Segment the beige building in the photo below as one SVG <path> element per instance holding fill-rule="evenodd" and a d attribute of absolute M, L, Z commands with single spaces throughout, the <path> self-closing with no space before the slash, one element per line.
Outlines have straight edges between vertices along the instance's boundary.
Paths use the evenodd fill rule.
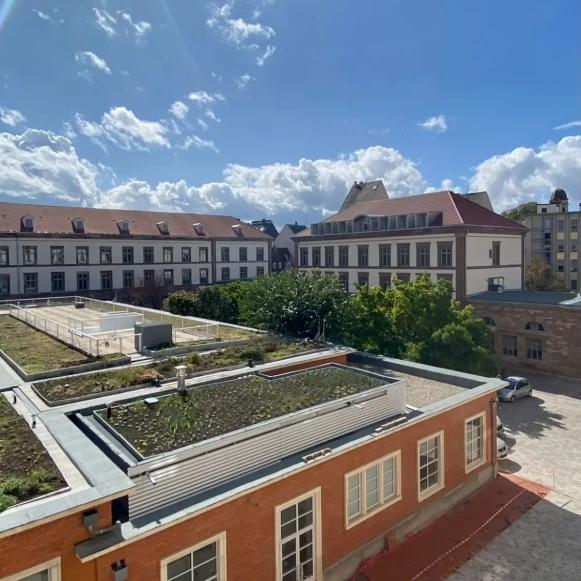
<path fill-rule="evenodd" d="M 537 204 L 537 214 L 525 217 L 524 222 L 529 231 L 525 239 L 525 258 L 527 264 L 534 258 L 538 258 L 547 262 L 555 274 L 562 279 L 566 287 L 572 290 L 579 290 L 578 264 L 579 258 L 579 240 L 578 236 L 581 217 L 581 211 L 569 212 L 569 204 L 566 192 L 562 189 L 555 189 L 548 204 Z"/>
<path fill-rule="evenodd" d="M 463 301 L 467 296 L 486 291 L 490 288 L 519 289 L 523 288 L 524 226 L 497 214 L 471 198 L 448 191 L 443 191 L 407 197 L 358 202 L 300 233 L 294 239 L 297 246 L 298 265 L 301 270 L 316 269 L 329 274 L 337 274 L 347 290 L 354 292 L 356 283 L 387 288 L 394 276 L 407 282 L 425 271 L 435 280 L 444 279 L 452 281 L 456 298 Z"/>

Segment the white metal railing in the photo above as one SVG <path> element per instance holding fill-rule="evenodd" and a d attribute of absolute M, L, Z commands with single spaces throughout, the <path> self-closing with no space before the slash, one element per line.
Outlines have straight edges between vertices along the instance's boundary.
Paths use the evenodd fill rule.
<path fill-rule="evenodd" d="M 0 310 L 8 310 L 10 305 L 21 306 L 25 308 L 34 307 L 41 307 L 54 306 L 66 304 L 72 304 L 76 302 L 79 297 L 71 296 L 65 296 L 67 297 L 45 298 L 15 299 L 11 300 L 0 300 Z"/>
<path fill-rule="evenodd" d="M 201 340 L 216 339 L 220 338 L 220 324 L 206 324 L 202 325 L 177 328 L 173 327 L 173 342 L 176 343 L 185 342 L 189 340 Z"/>

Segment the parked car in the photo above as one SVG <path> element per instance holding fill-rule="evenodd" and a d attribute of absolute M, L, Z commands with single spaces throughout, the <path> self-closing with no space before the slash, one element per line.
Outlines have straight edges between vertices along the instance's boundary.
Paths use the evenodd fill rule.
<path fill-rule="evenodd" d="M 512 403 L 517 399 L 523 397 L 532 397 L 532 388 L 528 380 L 522 377 L 514 376 L 510 376 L 503 379 L 510 384 L 497 392 L 498 399 L 501 401 L 507 401 Z"/>
<path fill-rule="evenodd" d="M 500 419 L 498 415 L 496 416 L 497 436 L 501 436 L 504 434 L 505 428 Z"/>
<path fill-rule="evenodd" d="M 500 460 L 507 458 L 508 454 L 508 449 L 506 443 L 501 439 L 497 437 L 497 459 Z"/>

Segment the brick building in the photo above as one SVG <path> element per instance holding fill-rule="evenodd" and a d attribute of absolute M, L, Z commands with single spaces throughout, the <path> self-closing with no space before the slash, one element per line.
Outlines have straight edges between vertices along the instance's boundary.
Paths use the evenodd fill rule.
<path fill-rule="evenodd" d="M 334 348 L 295 356 L 286 360 L 192 378 L 187 383 L 189 397 L 177 394 L 175 384 L 116 394 L 113 409 L 110 396 L 47 408 L 27 385 L 9 391 L 7 400 L 36 413 L 37 426 L 44 426 L 55 442 L 48 448 L 57 464 L 71 460 L 81 476 L 58 494 L 16 506 L 0 514 L 0 581 L 226 581 L 245 581 L 249 579 L 341 581 L 353 574 L 361 560 L 395 544 L 426 526 L 496 475 L 496 392 L 505 382 Z M 158 451 L 158 428 L 154 412 L 166 396 L 178 407 L 211 393 L 206 405 L 212 405 L 226 394 L 242 394 L 244 382 L 263 385 L 309 384 L 314 391 L 324 387 L 326 374 L 333 374 L 334 396 L 264 421 L 264 409 L 257 409 L 258 420 L 239 429 L 208 438 L 208 432 L 192 440 L 193 428 L 175 432 L 183 444 Z M 123 418 L 148 409 L 152 412 L 136 440 Z M 234 399 L 231 408 L 231 422 L 253 407 Z"/>
<path fill-rule="evenodd" d="M 474 306 L 476 316 L 483 318 L 494 333 L 493 349 L 495 358 L 500 366 L 508 372 L 529 370 L 547 374 L 579 377 L 581 370 L 581 298 L 576 293 L 532 291 L 508 291 L 503 293 L 487 292 L 468 297 L 469 302 Z"/>

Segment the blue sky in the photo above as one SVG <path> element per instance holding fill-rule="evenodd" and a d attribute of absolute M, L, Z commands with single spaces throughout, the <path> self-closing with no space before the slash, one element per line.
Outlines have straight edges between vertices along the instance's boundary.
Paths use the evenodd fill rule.
<path fill-rule="evenodd" d="M 224 213 L 247 219 L 271 217 L 279 224 L 293 220 L 312 222 L 336 210 L 353 180 L 383 179 L 390 196 L 400 196 L 447 188 L 460 191 L 488 189 L 497 210 L 527 201 L 545 199 L 556 185 L 562 185 L 577 204 L 581 187 L 580 3 L 569 0 L 538 1 L 461 0 L 237 0 L 212 2 L 171 0 L 100 0 L 74 2 L 59 0 L 0 0 L 0 200 Z"/>

